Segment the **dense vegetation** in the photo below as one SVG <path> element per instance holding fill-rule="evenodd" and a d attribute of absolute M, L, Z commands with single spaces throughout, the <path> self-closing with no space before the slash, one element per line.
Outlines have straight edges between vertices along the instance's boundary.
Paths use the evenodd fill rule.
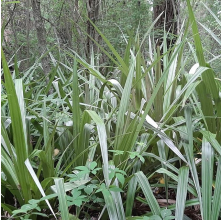
<path fill-rule="evenodd" d="M 26 55 L 23 51 L 10 58 L 11 51 L 6 51 L 8 47 L 4 43 L 2 51 L 1 134 L 2 194 L 2 219 L 90 219 L 133 220 L 140 219 L 147 220 L 190 219 L 217 220 L 221 218 L 221 72 L 220 60 L 221 42 L 220 36 L 221 22 L 217 14 L 203 3 L 199 6 L 209 13 L 215 31 L 201 21 L 199 28 L 189 0 L 187 0 L 186 9 L 188 16 L 182 25 L 175 43 L 167 47 L 167 32 L 163 32 L 162 45 L 155 45 L 153 30 L 156 20 L 151 23 L 145 31 L 142 23 L 140 29 L 136 28 L 134 33 L 124 33 L 132 27 L 139 26 L 139 21 L 144 18 L 133 13 L 133 22 L 122 30 L 120 41 L 116 41 L 117 29 L 113 28 L 111 33 L 104 29 L 102 22 L 90 23 L 100 40 L 93 42 L 96 52 L 92 49 L 84 53 L 76 45 L 72 47 L 59 45 L 53 46 L 40 57 L 33 53 L 35 47 L 29 42 L 29 51 Z M 47 56 L 51 66 L 49 74 L 44 73 L 42 59 Z M 204 30 L 211 40 L 205 44 L 198 30 Z M 28 54 L 33 57 L 28 62 L 20 60 Z M 207 49 L 215 44 L 213 58 Z M 105 57 L 102 64 L 97 51 Z M 128 10 L 135 7 L 132 0 Z M 108 16 L 113 17 L 114 13 L 110 10 Z M 142 5 L 143 13 L 146 9 L 146 5 Z M 124 12 L 119 9 L 117 16 Z M 48 44 L 57 38 L 53 38 Z"/>

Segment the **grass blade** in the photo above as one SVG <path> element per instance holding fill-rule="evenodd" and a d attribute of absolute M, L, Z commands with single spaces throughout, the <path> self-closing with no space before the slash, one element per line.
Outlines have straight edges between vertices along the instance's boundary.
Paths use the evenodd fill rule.
<path fill-rule="evenodd" d="M 29 160 L 28 158 L 25 162 L 25 164 L 33 179 L 38 188 L 44 198 L 46 195 L 36 175 L 33 169 Z M 45 200 L 48 206 L 55 218 L 56 219 L 57 219 L 53 210 L 48 200 Z"/>
<path fill-rule="evenodd" d="M 134 202 L 135 195 L 137 184 L 137 178 L 134 176 L 129 182 L 128 187 L 126 203 L 126 216 L 128 217 L 132 215 L 132 213 Z M 134 166 L 133 169 L 133 173 L 135 173 L 139 171 L 141 166 L 141 164 L 139 160 Z"/>
<path fill-rule="evenodd" d="M 212 69 L 209 69 L 203 73 L 202 76 L 203 83 L 199 85 L 197 90 L 201 104 L 202 108 L 202 110 L 205 116 L 213 116 L 212 99 L 207 95 L 206 91 L 207 87 L 209 89 L 215 103 L 217 114 L 220 118 L 221 114 L 221 102 L 220 100 L 218 88 L 215 82 L 215 78 L 214 73 Z M 204 67 L 208 66 L 205 61 L 205 59 L 203 53 L 203 49 L 197 25 L 192 8 L 190 2 L 190 0 L 187 0 L 188 9 L 189 13 L 189 17 L 192 24 L 192 31 L 193 33 L 196 50 L 196 54 L 198 59 L 199 65 Z M 216 123 L 215 118 L 206 118 L 208 127 L 209 125 L 209 129 L 212 133 L 216 133 L 219 134 L 221 130 L 220 120 L 217 121 L 217 128 L 219 129 L 216 129 Z M 218 139 L 221 140 L 221 138 Z M 209 106 L 210 108 L 207 107 Z"/>
<path fill-rule="evenodd" d="M 220 26 L 221 26 L 221 22 L 217 16 L 213 13 L 211 9 L 206 6 L 206 3 L 205 5 L 202 1 L 202 3 L 205 7 L 215 19 L 216 21 L 219 25 Z"/>
<path fill-rule="evenodd" d="M 218 165 L 217 169 L 216 178 L 214 194 L 213 202 L 212 213 L 212 220 L 216 220 L 218 219 L 220 215 L 221 205 L 221 195 L 220 197 L 221 193 L 221 156 L 220 156 L 218 161 Z"/>
<path fill-rule="evenodd" d="M 5 81 L 5 86 L 7 94 L 10 113 L 12 124 L 13 136 L 13 140 L 16 153 L 17 157 L 17 160 L 15 164 L 16 173 L 17 173 L 19 181 L 26 204 L 31 198 L 32 198 L 30 188 L 30 182 L 29 178 L 30 178 L 29 174 L 26 168 L 24 163 L 25 161 L 28 157 L 28 153 L 27 149 L 28 149 L 26 142 L 26 135 L 24 130 L 23 125 L 22 117 L 18 99 L 14 85 L 4 54 L 3 50 L 1 51 L 2 59 L 2 64 L 4 73 Z"/>
<path fill-rule="evenodd" d="M 110 42 L 109 41 L 102 33 L 92 21 L 90 21 L 93 26 L 95 29 L 100 35 L 109 48 L 115 56 L 116 57 L 118 61 L 121 65 L 124 70 L 124 72 L 123 70 L 124 74 L 127 72 L 128 72 L 128 68 L 125 63 L 123 59 L 121 57 L 117 52 Z"/>
<path fill-rule="evenodd" d="M 137 172 L 135 175 L 140 186 L 150 207 L 153 214 L 161 216 L 160 215 L 161 211 L 158 203 L 154 195 L 153 194 L 151 187 L 148 180 L 142 171 Z"/>
<path fill-rule="evenodd" d="M 22 79 L 16 79 L 15 82 L 15 88 L 18 99 L 19 106 L 21 111 L 22 122 L 23 124 L 24 134 L 27 134 L 26 121 L 26 115 L 25 106 L 23 90 L 23 84 Z M 26 150 L 28 153 L 28 149 L 27 140 L 25 137 L 26 145 L 27 149 Z"/>
<path fill-rule="evenodd" d="M 221 46 L 221 40 L 220 37 L 219 39 L 217 35 L 204 25 L 200 23 L 199 24 L 213 37 Z"/>
<path fill-rule="evenodd" d="M 148 115 L 146 116 L 147 126 L 147 127 L 151 128 L 153 131 L 157 133 L 157 134 L 166 145 L 178 156 L 185 162 L 187 163 L 186 159 L 184 157 L 179 150 L 174 144 L 172 140 L 161 130 L 158 127 L 158 126 L 154 120 Z"/>
<path fill-rule="evenodd" d="M 116 208 L 115 203 L 111 194 L 109 191 L 110 190 L 104 189 L 103 188 L 102 193 L 104 197 L 105 202 L 109 216 L 110 220 L 122 220 L 120 219 L 119 219 L 117 215 L 117 211 Z"/>
<path fill-rule="evenodd" d="M 212 147 L 208 141 L 204 138 L 203 137 L 202 148 L 202 192 L 203 212 L 203 216 L 205 220 L 209 220 L 211 219 L 211 215 L 212 197 L 212 193 L 213 175 L 214 155 L 214 151 Z"/>
<path fill-rule="evenodd" d="M 181 167 L 179 171 L 178 182 L 177 192 L 176 199 L 176 206 L 175 219 L 178 220 L 183 220 L 184 211 L 185 207 L 185 204 L 187 192 L 188 179 L 189 169 L 188 167 Z"/>
<path fill-rule="evenodd" d="M 96 112 L 89 110 L 85 111 L 88 113 L 95 123 L 96 124 L 99 138 L 100 146 L 102 155 L 103 163 L 104 165 L 103 170 L 105 181 L 107 186 L 109 186 L 109 175 L 108 166 L 109 168 L 108 161 L 108 156 L 107 141 L 107 137 L 105 125 L 103 121 L 96 113 Z"/>
<path fill-rule="evenodd" d="M 165 174 L 167 175 L 175 181 L 178 182 L 178 176 L 177 176 L 171 172 L 163 168 L 161 168 L 159 169 L 155 172 Z M 196 190 L 192 187 L 188 185 L 187 187 L 188 191 L 194 195 L 195 196 L 197 196 Z M 187 180 L 190 182 L 192 181 Z"/>
<path fill-rule="evenodd" d="M 117 150 L 119 147 L 120 140 L 124 137 L 120 135 L 124 134 L 123 133 L 124 123 L 125 125 L 124 120 L 125 114 L 128 109 L 128 105 L 129 103 L 131 91 L 132 85 L 132 81 L 134 74 L 135 61 L 133 57 L 133 61 L 130 68 L 129 72 L 124 89 L 123 91 L 121 100 L 118 114 L 116 128 L 116 135 L 114 147 Z"/>
<path fill-rule="evenodd" d="M 7 178 L 4 182 L 2 177 L 1 179 L 2 183 L 2 187 L 4 184 L 6 188 L 8 188 L 12 194 L 13 194 L 20 204 L 24 204 L 22 203 L 24 202 L 21 194 L 18 188 L 19 184 L 18 178 L 16 172 L 13 161 L 11 159 L 7 153 L 6 153 L 4 149 L 1 149 L 1 169 L 3 173 L 4 173 Z M 6 187 L 9 186 L 11 187 Z M 5 184 L 4 183 L 5 181 Z"/>
<path fill-rule="evenodd" d="M 202 133 L 204 138 L 206 138 L 208 142 L 210 142 L 213 147 L 219 154 L 221 157 L 221 146 L 218 141 L 214 138 L 215 136 L 216 135 L 208 131 L 202 130 L 201 133 Z"/>
<path fill-rule="evenodd" d="M 64 187 L 64 179 L 62 178 L 57 178 L 54 180 L 57 193 L 59 202 L 59 207 L 61 214 L 62 219 L 66 220 L 66 219 L 68 220 L 69 218 L 69 212 L 67 203 L 66 194 Z"/>
<path fill-rule="evenodd" d="M 125 219 L 125 215 L 124 211 L 123 204 L 120 192 L 115 192 L 111 191 L 111 194 L 116 207 L 118 219 L 126 220 Z M 113 161 L 110 161 L 109 166 L 110 169 L 114 170 L 115 168 L 114 163 L 113 165 Z M 118 187 L 119 188 L 118 180 L 116 177 L 112 185 L 114 185 Z"/>
<path fill-rule="evenodd" d="M 73 89 L 72 98 L 72 109 L 73 127 L 73 139 L 74 137 L 73 146 L 74 151 L 75 149 L 75 154 L 78 155 L 81 151 L 81 146 L 78 145 L 78 143 L 79 137 L 78 137 L 80 130 L 80 108 L 79 93 L 78 84 L 77 65 L 77 60 L 75 56 L 74 63 L 73 72 L 73 76 L 72 91 Z M 81 160 L 80 159 L 76 160 L 76 166 L 83 165 Z"/>
<path fill-rule="evenodd" d="M 164 89 L 162 84 L 158 92 L 154 101 L 155 116 L 155 120 L 157 121 L 161 121 L 160 120 L 163 114 L 163 95 Z M 155 80 L 156 85 L 159 81 L 162 75 L 161 62 L 161 60 L 160 59 L 156 65 L 155 76 L 156 74 Z M 160 57 L 160 48 L 161 47 L 157 46 L 157 57 Z"/>
<path fill-rule="evenodd" d="M 187 132 L 187 135 L 184 135 L 183 139 L 186 141 L 183 141 L 183 145 L 185 152 L 190 168 L 191 173 L 193 178 L 194 183 L 200 203 L 201 212 L 203 210 L 201 193 L 201 189 L 200 187 L 198 175 L 195 163 L 195 160 L 193 152 L 193 137 L 192 118 L 192 111 L 190 107 L 188 107 L 184 110 L 186 122 L 186 127 L 185 131 Z"/>

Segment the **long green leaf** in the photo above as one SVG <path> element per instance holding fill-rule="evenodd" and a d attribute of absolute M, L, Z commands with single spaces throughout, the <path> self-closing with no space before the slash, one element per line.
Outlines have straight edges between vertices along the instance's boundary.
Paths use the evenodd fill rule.
<path fill-rule="evenodd" d="M 120 192 L 115 192 L 111 191 L 111 194 L 116 207 L 118 219 L 126 220 L 124 210 L 121 194 Z M 112 161 L 110 161 L 109 166 L 110 169 L 114 170 L 115 168 L 115 167 Z M 113 183 L 116 187 L 119 187 L 118 179 L 116 178 Z"/>
<path fill-rule="evenodd" d="M 127 193 L 126 206 L 126 217 L 131 216 L 133 208 L 135 195 L 137 184 L 137 179 L 135 176 L 129 181 Z M 133 169 L 133 173 L 135 173 L 139 171 L 141 166 L 141 164 L 139 160 L 134 166 Z"/>
<path fill-rule="evenodd" d="M 127 193 L 126 206 L 126 215 L 127 217 L 131 215 L 132 213 L 134 202 L 135 195 L 136 191 L 137 183 L 137 179 L 134 175 L 130 181 L 129 180 Z M 149 134 L 142 134 L 140 140 L 139 139 L 139 144 L 137 144 L 137 149 L 136 151 L 140 153 L 140 155 L 149 137 Z M 140 171 L 141 166 L 141 162 L 139 159 L 138 162 L 137 160 L 133 166 L 132 174 L 134 174 Z M 143 154 L 142 155 L 143 157 Z"/>
<path fill-rule="evenodd" d="M 219 38 L 218 37 L 216 34 L 204 25 L 200 23 L 199 24 L 213 37 L 221 46 L 221 39 Z"/>
<path fill-rule="evenodd" d="M 155 111 L 154 112 L 155 116 L 155 120 L 157 121 L 161 121 L 160 120 L 163 115 L 163 95 L 164 89 L 162 84 L 158 92 L 154 101 L 154 107 Z M 155 77 L 155 83 L 156 85 L 159 81 L 161 77 L 162 73 L 161 64 L 161 60 L 158 60 L 160 61 L 156 64 Z M 157 48 L 157 57 L 160 57 L 160 49 L 158 45 Z M 164 58 L 166 56 L 165 54 Z"/>
<path fill-rule="evenodd" d="M 124 121 L 125 114 L 128 108 L 128 106 L 130 98 L 132 83 L 132 81 L 134 74 L 135 60 L 133 60 L 132 64 L 131 64 L 129 72 L 124 89 L 123 91 L 121 100 L 119 110 L 117 119 L 116 132 L 115 144 L 114 145 L 115 149 L 118 149 L 119 147 L 119 143 L 122 138 L 120 135 L 123 135 Z"/>
<path fill-rule="evenodd" d="M 142 85 L 142 80 L 139 81 L 139 79 L 141 79 L 142 74 L 141 69 L 142 65 L 141 64 L 141 51 L 139 47 L 139 34 L 138 36 L 137 43 L 136 47 L 137 46 L 136 62 L 135 73 L 135 78 L 137 81 L 137 83 L 135 87 L 135 98 L 136 110 L 139 110 L 141 104 L 142 96 L 142 89 L 141 91 Z"/>
<path fill-rule="evenodd" d="M 80 146 L 79 150 L 81 150 L 80 153 L 86 150 L 90 145 L 90 135 L 92 131 L 93 128 L 94 130 L 94 126 L 89 123 L 91 123 L 91 119 L 87 112 L 83 112 L 81 120 L 80 128 L 80 132 L 78 144 Z M 81 160 L 82 165 L 86 165 L 85 164 L 88 158 L 88 151 L 87 151 L 79 158 L 78 162 L 79 161 Z M 78 155 L 77 153 L 76 155 Z"/>
<path fill-rule="evenodd" d="M 214 194 L 213 202 L 212 213 L 212 218 L 210 219 L 215 220 L 217 220 L 218 219 L 220 215 L 221 205 L 221 195 L 220 197 L 221 193 L 221 156 L 220 156 L 218 161 L 218 165 L 217 169 L 216 178 Z"/>
<path fill-rule="evenodd" d="M 172 103 L 170 107 L 168 107 L 168 109 L 164 114 L 164 115 L 161 120 L 162 122 L 163 120 L 175 104 L 179 101 L 182 96 L 195 81 L 196 83 L 198 79 L 202 74 L 204 72 L 209 69 L 206 67 L 199 67 L 193 76 L 191 76 L 191 77 L 188 81 L 184 86 Z M 196 85 L 198 85 L 197 83 Z"/>
<path fill-rule="evenodd" d="M 178 182 L 178 176 L 167 170 L 163 168 L 161 168 L 159 169 L 155 172 L 165 174 L 167 175 L 175 181 Z M 196 190 L 192 187 L 188 185 L 187 187 L 188 191 L 194 195 L 195 196 L 197 196 Z M 190 180 L 189 182 L 191 182 Z"/>
<path fill-rule="evenodd" d="M 110 42 L 102 33 L 95 24 L 91 21 L 90 21 L 92 25 L 93 25 L 95 29 L 100 35 L 104 41 L 110 49 L 117 59 L 118 61 L 121 65 L 124 70 L 125 74 L 128 70 L 128 67 L 126 65 L 124 61 L 115 49 Z"/>
<path fill-rule="evenodd" d="M 211 215 L 212 197 L 212 191 L 213 175 L 214 155 L 214 151 L 212 147 L 208 141 L 206 140 L 208 139 L 203 138 L 202 145 L 202 190 L 203 214 L 205 220 L 209 220 L 211 219 Z"/>
<path fill-rule="evenodd" d="M 176 206 L 175 219 L 178 220 L 183 220 L 184 211 L 185 207 L 185 204 L 187 192 L 188 179 L 189 169 L 188 167 L 181 167 L 179 170 L 178 183 L 176 199 Z"/>
<path fill-rule="evenodd" d="M 166 75 L 162 75 L 153 92 L 150 99 L 149 100 L 146 106 L 143 114 L 140 121 L 139 122 L 138 126 L 137 126 L 132 138 L 131 142 L 130 143 L 131 146 L 134 146 L 135 143 L 138 135 L 142 127 L 148 113 L 151 108 L 152 105 L 156 96 L 164 81 L 166 77 Z M 166 68 L 166 69 L 169 68 L 170 65 L 172 61 L 176 55 L 176 53 L 174 53 L 171 58 L 171 60 Z M 183 40 L 177 47 L 180 49 L 184 43 Z M 177 54 L 178 52 L 180 50 L 177 50 Z"/>
<path fill-rule="evenodd" d="M 219 25 L 221 28 L 221 21 L 219 19 L 212 11 L 207 5 L 202 2 L 202 3 L 205 7 L 215 19 L 216 21 Z"/>
<path fill-rule="evenodd" d="M 214 138 L 215 136 L 216 135 L 208 131 L 204 130 L 203 130 L 200 132 L 204 135 L 202 136 L 208 140 L 208 142 L 210 142 L 213 147 L 219 154 L 220 156 L 221 154 L 221 146 L 219 142 Z"/>
<path fill-rule="evenodd" d="M 17 157 L 17 160 L 15 164 L 16 173 L 17 173 L 20 185 L 23 193 L 24 199 L 26 203 L 32 198 L 30 188 L 30 177 L 24 163 L 25 161 L 28 157 L 28 153 L 27 149 L 28 149 L 26 142 L 26 135 L 23 127 L 23 123 L 19 104 L 18 99 L 12 79 L 4 54 L 3 50 L 1 50 L 2 59 L 2 63 L 5 80 L 5 87 L 7 92 L 9 109 L 12 123 L 13 137 L 14 145 Z"/>
<path fill-rule="evenodd" d="M 107 189 L 103 189 L 102 191 L 104 198 L 105 202 L 105 206 L 106 205 L 110 220 L 122 220 L 118 218 L 117 213 L 116 207 L 115 203 L 111 194 Z"/>
<path fill-rule="evenodd" d="M 16 79 L 15 82 L 15 88 L 18 99 L 19 105 L 21 112 L 22 121 L 23 125 L 24 133 L 27 134 L 26 121 L 26 115 L 25 104 L 24 99 L 23 88 L 23 84 L 22 79 Z M 25 138 L 26 143 L 26 147 L 28 147 L 27 143 L 27 139 Z M 26 151 L 28 152 L 28 148 Z"/>
<path fill-rule="evenodd" d="M 76 156 L 77 155 L 81 152 L 81 147 L 83 146 L 79 146 L 78 143 L 79 137 L 78 137 L 80 130 L 80 110 L 79 91 L 78 84 L 77 65 L 77 60 L 75 56 L 74 63 L 73 72 L 73 76 L 72 91 L 73 89 L 72 98 L 72 109 L 73 127 L 73 137 L 74 139 L 73 144 L 73 148 L 75 152 Z M 76 162 L 76 166 L 83 165 L 79 158 Z"/>
<path fill-rule="evenodd" d="M 2 177 L 2 186 L 4 186 L 9 189 L 9 191 L 13 194 L 20 204 L 22 204 L 24 203 L 22 195 L 18 188 L 19 184 L 18 178 L 16 172 L 13 161 L 11 159 L 7 153 L 6 153 L 4 149 L 2 149 L 1 152 L 1 169 L 4 174 L 8 178 L 4 181 Z"/>
<path fill-rule="evenodd" d="M 28 158 L 25 162 L 25 164 L 33 179 L 38 188 L 44 198 L 46 195 L 37 176 L 34 171 Z M 53 215 L 54 215 L 55 219 L 57 219 L 53 210 L 48 200 L 47 199 L 45 200 L 49 208 Z"/>
<path fill-rule="evenodd" d="M 57 193 L 59 202 L 59 207 L 61 214 L 62 219 L 66 220 L 66 219 L 68 220 L 69 218 L 69 212 L 68 208 L 66 195 L 64 187 L 64 179 L 62 178 L 57 178 L 54 180 Z"/>
<path fill-rule="evenodd" d="M 179 150 L 174 144 L 170 138 L 161 130 L 158 127 L 158 126 L 154 120 L 148 115 L 147 114 L 146 119 L 147 123 L 145 124 L 144 122 L 144 125 L 147 125 L 147 127 L 151 128 L 153 131 L 157 133 L 157 134 L 166 145 L 185 162 L 187 163 L 186 159 L 184 157 Z"/>
<path fill-rule="evenodd" d="M 150 207 L 153 214 L 161 216 L 160 215 L 160 208 L 158 203 L 154 195 L 153 194 L 151 187 L 148 180 L 142 171 L 137 172 L 135 175 L 140 186 Z"/>
<path fill-rule="evenodd" d="M 106 185 L 109 186 L 109 173 L 108 168 L 109 170 L 108 159 L 107 141 L 107 137 L 105 125 L 102 119 L 98 116 L 96 112 L 89 110 L 85 111 L 88 113 L 95 123 L 97 127 L 98 134 L 100 145 L 102 155 L 103 165 L 104 163 L 103 171 L 105 179 Z"/>
<path fill-rule="evenodd" d="M 217 114 L 220 118 L 221 114 L 221 102 L 220 100 L 218 88 L 215 82 L 214 71 L 213 73 L 212 69 L 208 69 L 207 71 L 202 74 L 202 77 L 203 83 L 200 84 L 197 89 L 202 108 L 202 110 L 205 116 L 213 116 L 212 100 L 208 95 L 206 91 L 208 91 L 205 89 L 209 89 L 210 93 L 211 93 L 216 106 Z M 203 53 L 203 49 L 196 21 L 193 12 L 190 2 L 190 0 L 187 0 L 188 9 L 189 13 L 189 17 L 192 24 L 192 30 L 195 44 L 197 57 L 198 59 L 199 65 L 205 67 L 207 66 Z M 221 130 L 220 120 L 218 120 L 217 125 L 217 130 L 216 127 L 216 123 L 214 118 L 207 118 L 207 123 L 211 132 L 219 134 Z M 217 137 L 220 139 L 221 141 L 221 137 Z"/>
<path fill-rule="evenodd" d="M 188 134 L 184 135 L 184 138 L 182 134 L 183 139 L 183 145 L 187 158 L 190 168 L 191 173 L 193 178 L 194 184 L 197 192 L 198 198 L 200 202 L 201 211 L 203 210 L 203 206 L 202 201 L 200 183 L 199 185 L 199 180 L 197 171 L 195 161 L 193 149 L 193 136 L 192 117 L 192 111 L 190 107 L 188 107 L 184 110 L 186 122 L 186 128 L 185 130 L 187 133 Z"/>

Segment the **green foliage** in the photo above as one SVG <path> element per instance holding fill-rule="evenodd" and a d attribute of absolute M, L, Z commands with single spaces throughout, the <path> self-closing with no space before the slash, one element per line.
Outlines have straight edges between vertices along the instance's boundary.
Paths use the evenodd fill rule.
<path fill-rule="evenodd" d="M 28 204 L 22 205 L 20 209 L 12 211 L 12 217 L 14 217 L 18 218 L 18 216 L 21 220 L 24 219 L 29 219 L 34 216 L 38 215 L 43 217 L 47 217 L 47 215 L 41 212 L 41 206 L 40 208 L 39 203 L 47 199 L 50 199 L 55 197 L 57 195 L 53 195 L 52 193 L 52 195 L 45 197 L 42 198 L 38 200 L 33 199 L 28 201 Z"/>
<path fill-rule="evenodd" d="M 192 7 L 188 0 L 189 19 L 192 29 L 194 46 L 197 52 L 190 55 L 199 61 L 199 67 L 192 76 L 185 71 L 186 67 L 184 50 L 187 44 L 189 26 L 181 30 L 180 36 L 174 46 L 166 50 L 166 35 L 163 43 L 164 53 L 160 54 L 160 48 L 156 48 L 151 37 L 152 23 L 146 34 L 136 34 L 135 39 L 131 35 L 128 41 L 124 41 L 126 51 L 120 52 L 113 42 L 96 25 L 92 24 L 107 46 L 98 45 L 101 51 L 106 55 L 112 64 L 111 69 L 117 74 L 110 78 L 104 76 L 96 62 L 96 55 L 92 54 L 89 62 L 84 59 L 74 50 L 61 50 L 59 62 L 50 51 L 51 62 L 55 68 L 48 74 L 51 78 L 49 84 L 45 86 L 45 78 L 34 82 L 32 78 L 38 72 L 37 63 L 22 74 L 11 74 L 3 52 L 2 55 L 4 82 L 2 88 L 2 166 L 3 210 L 12 217 L 23 219 L 37 219 L 38 215 L 46 218 L 44 210 L 50 209 L 55 218 L 72 219 L 92 218 L 97 214 L 105 219 L 117 220 L 132 219 L 184 219 L 187 206 L 199 205 L 202 219 L 219 220 L 221 207 L 220 198 L 221 188 L 220 103 L 221 81 L 215 77 L 214 69 L 208 65 Z M 168 205 L 167 209 L 162 208 L 154 192 L 154 187 L 162 188 L 164 199 L 169 200 L 169 189 L 176 193 L 176 204 Z M 134 207 L 139 202 L 151 209 L 134 217 Z M 126 6 L 131 12 L 133 6 L 145 10 L 149 7 L 142 2 L 139 6 L 133 1 L 121 8 L 117 17 Z M 145 51 L 141 50 L 149 39 L 149 64 L 146 63 Z M 142 19 L 135 9 L 132 18 L 136 24 Z M 14 197 L 19 208 L 11 207 Z M 186 198 L 187 192 L 195 197 L 193 199 Z M 204 27 L 215 40 L 213 33 Z M 211 13 L 219 24 L 218 18 Z M 57 5 L 59 11 L 62 5 Z M 125 30 L 131 26 L 124 26 Z"/>
<path fill-rule="evenodd" d="M 171 210 L 169 209 L 163 209 L 160 214 L 160 215 L 145 216 L 141 217 L 131 217 L 127 218 L 127 220 L 131 220 L 135 219 L 133 220 L 137 219 L 138 220 L 138 219 L 145 220 L 166 220 L 175 219 L 175 218 L 172 214 Z"/>
<path fill-rule="evenodd" d="M 151 5 L 146 1 L 131 1 L 125 2 L 127 1 L 110 2 L 106 1 L 105 5 L 108 10 L 103 12 L 105 18 L 98 22 L 98 27 L 102 30 L 104 34 L 110 41 L 113 46 L 118 49 L 118 53 L 123 53 L 125 45 L 125 38 L 128 40 L 131 35 L 135 36 L 138 26 L 141 38 L 144 36 L 146 28 L 149 24 L 149 19 L 151 19 L 150 9 Z M 130 16 L 127 15 L 130 14 Z"/>

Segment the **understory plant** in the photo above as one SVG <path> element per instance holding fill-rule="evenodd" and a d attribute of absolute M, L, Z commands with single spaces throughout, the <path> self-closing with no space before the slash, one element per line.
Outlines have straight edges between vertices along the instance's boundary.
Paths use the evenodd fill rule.
<path fill-rule="evenodd" d="M 94 24 L 95 30 L 99 33 L 109 50 L 107 50 L 95 42 L 99 48 L 109 59 L 113 65 L 109 74 L 105 77 L 101 72 L 102 66 L 92 52 L 90 63 L 86 61 L 71 49 L 63 51 L 65 59 L 56 60 L 52 52 L 49 53 L 53 67 L 49 75 L 50 81 L 45 86 L 45 77 L 33 82 L 34 73 L 39 70 L 41 64 L 35 63 L 21 78 L 17 68 L 11 73 L 2 50 L 2 61 L 4 81 L 2 83 L 2 120 L 1 124 L 2 138 L 2 210 L 9 219 L 42 219 L 46 216 L 50 219 L 89 219 L 96 216 L 100 219 L 123 220 L 141 219 L 146 220 L 188 219 L 185 209 L 191 206 L 200 206 L 200 214 L 204 220 L 216 220 L 220 217 L 221 201 L 221 83 L 210 66 L 205 60 L 196 21 L 188 0 L 189 23 L 192 28 L 194 44 L 187 42 L 189 27 L 183 23 L 183 28 L 174 45 L 167 49 L 167 33 L 165 33 L 161 48 L 156 46 L 150 35 L 155 22 L 151 26 L 141 41 L 138 32 L 128 40 L 123 58 Z M 192 75 L 185 68 L 186 60 L 183 50 L 188 45 L 196 50 L 194 55 L 199 66 Z M 136 212 L 136 205 L 141 203 L 146 209 L 143 213 Z M 148 46 L 148 62 L 143 53 L 142 48 Z M 171 189 L 176 196 L 171 204 Z M 162 194 L 165 207 L 163 205 L 157 194 Z M 219 39 L 205 27 L 208 32 L 220 43 Z M 219 24 L 218 18 L 212 14 Z"/>

